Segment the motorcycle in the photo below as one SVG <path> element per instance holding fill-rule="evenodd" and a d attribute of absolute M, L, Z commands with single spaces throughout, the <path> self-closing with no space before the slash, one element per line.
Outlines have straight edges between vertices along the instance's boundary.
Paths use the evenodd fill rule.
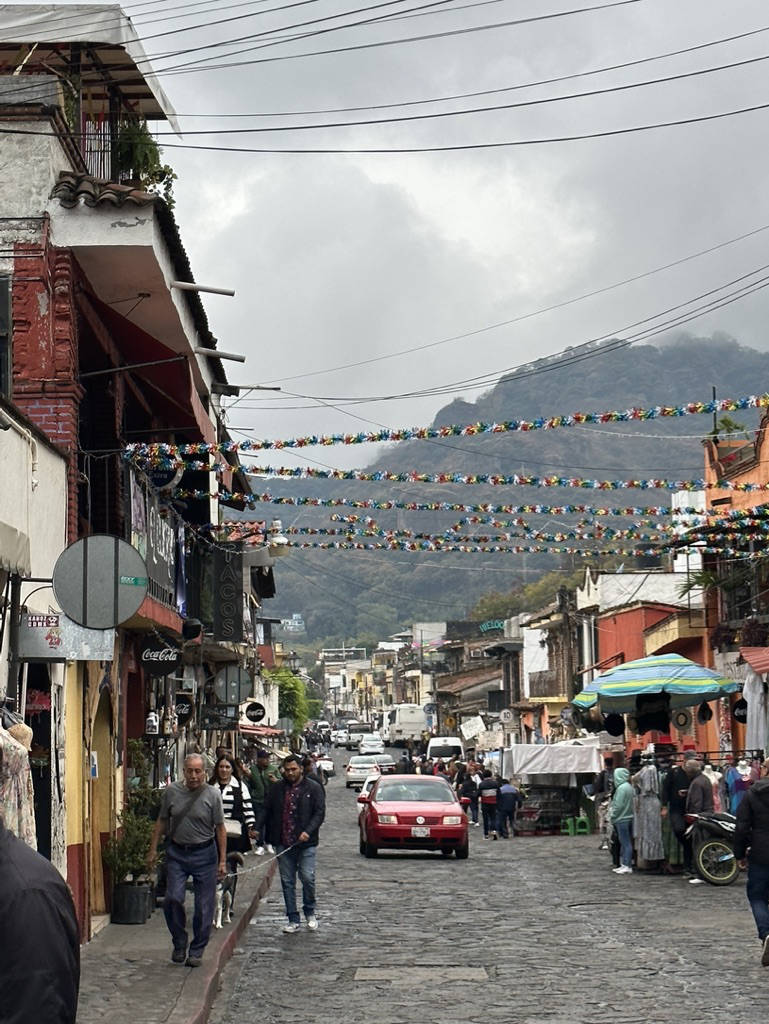
<path fill-rule="evenodd" d="M 696 870 L 703 880 L 713 885 L 723 886 L 731 884 L 737 879 L 740 869 L 734 853 L 734 837 L 736 818 L 725 811 L 712 813 L 686 814 L 687 829 L 684 835 L 692 841 L 693 860 Z"/>

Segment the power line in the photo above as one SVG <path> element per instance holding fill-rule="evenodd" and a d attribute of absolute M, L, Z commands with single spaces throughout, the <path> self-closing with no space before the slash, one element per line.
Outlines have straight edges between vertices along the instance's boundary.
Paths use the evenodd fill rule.
<path fill-rule="evenodd" d="M 185 130 L 185 136 L 196 136 L 247 135 L 278 132 L 297 132 L 301 131 L 395 124 L 425 121 L 494 112 L 535 107 L 580 99 L 596 97 L 669 83 L 762 63 L 769 59 L 769 53 L 708 68 L 703 68 L 652 79 L 554 96 L 455 110 L 403 115 L 387 118 L 377 118 L 292 125 L 268 125 L 255 127 Z M 160 131 L 153 134 L 159 138 L 178 133 Z"/>
<path fill-rule="evenodd" d="M 750 231 L 647 271 L 642 272 L 613 283 L 504 321 L 499 322 L 446 338 L 395 352 L 333 367 L 275 379 L 265 382 L 271 384 L 279 381 L 283 383 L 353 368 L 407 355 L 477 336 L 490 331 L 520 323 L 538 316 L 555 311 L 626 285 L 657 274 L 764 232 L 769 229 L 768 223 Z"/>

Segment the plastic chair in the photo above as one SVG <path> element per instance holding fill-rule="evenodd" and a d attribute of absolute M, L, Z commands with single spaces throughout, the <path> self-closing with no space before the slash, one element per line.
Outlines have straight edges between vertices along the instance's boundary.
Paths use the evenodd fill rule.
<path fill-rule="evenodd" d="M 587 835 L 591 833 L 591 829 L 589 819 L 584 816 L 578 816 L 574 821 L 574 834 L 578 835 L 582 834 Z"/>
<path fill-rule="evenodd" d="M 564 835 L 575 836 L 575 819 L 572 817 L 568 817 L 561 820 L 560 833 Z"/>

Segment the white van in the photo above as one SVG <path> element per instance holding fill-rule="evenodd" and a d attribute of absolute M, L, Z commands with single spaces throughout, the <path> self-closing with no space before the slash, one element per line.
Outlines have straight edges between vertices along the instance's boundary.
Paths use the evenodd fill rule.
<path fill-rule="evenodd" d="M 463 744 L 460 738 L 455 736 L 446 736 L 442 737 L 433 737 L 429 739 L 426 753 L 427 757 L 433 760 L 441 759 L 446 762 L 453 758 L 464 760 L 464 749 Z"/>

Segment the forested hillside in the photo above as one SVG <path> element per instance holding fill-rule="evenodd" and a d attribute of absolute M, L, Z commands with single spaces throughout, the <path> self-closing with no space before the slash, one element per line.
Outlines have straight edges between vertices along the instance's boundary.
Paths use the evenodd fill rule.
<path fill-rule="evenodd" d="M 440 620 L 464 617 L 483 595 L 513 591 L 555 568 L 565 574 L 583 563 L 581 557 L 547 554 L 493 555 L 453 553 L 292 550 L 279 564 L 276 575 L 278 594 L 269 604 L 270 615 L 304 614 L 309 641 L 380 638 L 414 620 Z M 454 400 L 438 412 L 433 425 L 460 424 L 629 408 L 710 400 L 715 385 L 719 397 L 737 397 L 769 390 L 769 354 L 740 346 L 735 340 L 722 335 L 710 338 L 684 337 L 659 347 L 641 345 L 617 351 L 601 350 L 594 357 L 563 367 L 546 360 L 532 365 L 533 371 L 505 379 L 474 401 Z M 714 428 L 711 416 L 690 416 L 645 422 L 587 426 L 391 444 L 369 463 L 370 448 L 360 447 L 361 467 L 370 470 L 546 475 L 615 480 L 631 477 L 697 478 L 703 474 L 702 437 Z M 621 491 L 610 494 L 576 489 L 359 482 L 254 480 L 254 489 L 280 495 L 429 502 L 539 504 L 668 505 L 671 497 L 664 491 Z M 380 528 L 435 533 L 462 519 L 462 513 L 359 510 L 358 514 L 371 516 Z M 257 505 L 258 518 L 280 517 L 285 526 L 339 528 L 330 515 L 356 513 L 355 509 Z M 560 514 L 526 516 L 536 529 L 556 532 L 572 527 L 578 517 Z M 487 525 L 469 525 L 460 532 L 468 537 L 500 532 Z M 759 422 L 755 412 L 738 412 L 730 417 L 751 429 Z"/>

